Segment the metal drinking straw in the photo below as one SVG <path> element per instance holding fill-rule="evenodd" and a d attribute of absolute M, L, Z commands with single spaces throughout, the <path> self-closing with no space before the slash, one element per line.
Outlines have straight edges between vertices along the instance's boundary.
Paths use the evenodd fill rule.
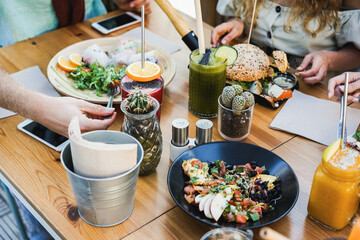
<path fill-rule="evenodd" d="M 341 136 L 342 142 L 341 147 L 344 148 L 346 141 L 346 124 L 347 106 L 348 86 L 349 78 L 348 73 L 345 73 L 345 78 L 344 93 L 342 97 L 342 102 L 341 100 L 342 107 L 341 105 L 342 110 L 341 114 L 342 118 L 341 121 L 342 119 L 341 128 L 342 126 L 341 132 Z"/>
<path fill-rule="evenodd" d="M 144 28 L 145 20 L 145 16 L 144 18 L 145 12 L 144 5 L 142 5 L 141 8 L 141 65 L 142 69 L 144 68 L 145 56 L 144 51 L 145 45 L 144 41 L 145 35 L 145 26 Z"/>

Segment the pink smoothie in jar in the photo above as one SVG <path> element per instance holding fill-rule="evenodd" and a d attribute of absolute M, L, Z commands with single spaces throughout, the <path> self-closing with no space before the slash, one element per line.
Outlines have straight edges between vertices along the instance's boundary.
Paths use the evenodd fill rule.
<path fill-rule="evenodd" d="M 160 77 L 154 80 L 147 82 L 141 82 L 135 81 L 130 78 L 126 75 L 121 79 L 120 87 L 121 89 L 121 95 L 123 99 L 125 99 L 132 93 L 136 92 L 140 90 L 143 94 L 148 94 L 148 95 L 153 97 L 158 101 L 160 105 L 159 109 L 156 114 L 160 122 L 161 105 L 162 101 L 162 96 L 164 84 L 162 77 Z"/>

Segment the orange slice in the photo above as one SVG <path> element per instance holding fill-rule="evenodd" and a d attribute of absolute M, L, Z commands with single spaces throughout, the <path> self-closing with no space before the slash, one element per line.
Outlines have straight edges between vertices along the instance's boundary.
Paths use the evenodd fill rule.
<path fill-rule="evenodd" d="M 161 74 L 161 71 L 160 66 L 154 63 L 150 62 L 146 62 L 144 63 L 144 67 L 142 70 L 141 66 L 141 62 L 137 62 L 130 64 L 127 68 L 127 73 L 128 77 L 135 81 L 145 82 L 153 80 L 159 78 Z"/>
<path fill-rule="evenodd" d="M 67 59 L 62 56 L 61 55 L 58 59 L 58 62 L 57 62 L 60 68 L 65 71 L 69 72 L 74 71 L 77 67 L 78 66 L 74 65 L 67 60 Z"/>
<path fill-rule="evenodd" d="M 71 54 L 69 57 L 70 63 L 72 63 L 72 64 L 77 66 L 81 65 L 82 60 L 82 56 L 79 54 Z"/>

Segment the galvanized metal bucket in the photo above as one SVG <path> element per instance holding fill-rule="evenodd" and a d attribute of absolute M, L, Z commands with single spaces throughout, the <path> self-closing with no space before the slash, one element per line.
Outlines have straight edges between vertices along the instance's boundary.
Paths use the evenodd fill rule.
<path fill-rule="evenodd" d="M 133 137 L 123 132 L 99 130 L 83 134 L 83 138 L 87 140 L 111 144 L 134 143 L 138 144 L 137 157 L 137 162 L 136 166 L 129 170 L 116 176 L 100 178 L 92 178 L 80 176 L 74 172 L 70 146 L 68 143 L 61 153 L 61 161 L 67 173 L 78 207 L 79 214 L 84 221 L 95 226 L 104 227 L 113 226 L 122 222 L 130 216 L 134 207 L 134 203 L 135 193 L 139 171 L 139 167 L 143 158 L 143 149 L 140 143 Z"/>

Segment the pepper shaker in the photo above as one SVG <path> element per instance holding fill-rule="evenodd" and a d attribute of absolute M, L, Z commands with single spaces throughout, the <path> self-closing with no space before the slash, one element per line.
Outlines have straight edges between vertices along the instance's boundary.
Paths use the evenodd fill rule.
<path fill-rule="evenodd" d="M 209 120 L 205 119 L 201 119 L 196 122 L 196 137 L 195 144 L 198 145 L 204 144 L 212 141 L 212 133 L 213 123 Z"/>
<path fill-rule="evenodd" d="M 182 153 L 190 148 L 190 142 L 188 136 L 189 126 L 189 122 L 185 119 L 180 118 L 178 119 L 173 120 L 172 125 L 172 138 L 170 141 L 170 157 L 171 161 L 173 161 Z"/>

